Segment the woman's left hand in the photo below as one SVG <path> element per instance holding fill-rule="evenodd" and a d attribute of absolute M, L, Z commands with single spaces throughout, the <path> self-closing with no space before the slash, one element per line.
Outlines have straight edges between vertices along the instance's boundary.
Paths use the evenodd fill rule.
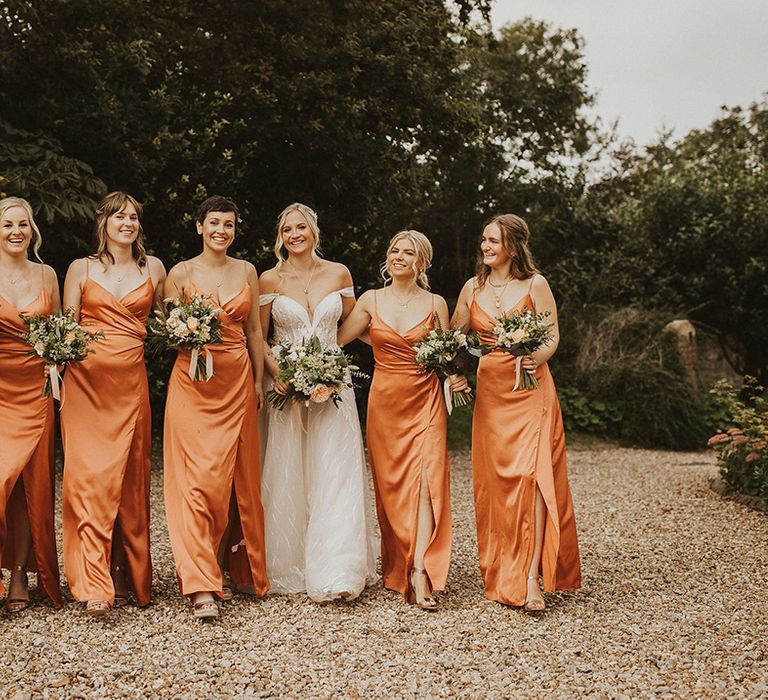
<path fill-rule="evenodd" d="M 258 412 L 263 407 L 264 401 L 264 395 L 263 388 L 261 382 L 255 382 L 254 386 L 256 403 Z"/>
<path fill-rule="evenodd" d="M 528 355 L 523 357 L 521 364 L 522 368 L 531 374 L 534 374 L 537 368 L 538 364 L 532 356 Z"/>
<path fill-rule="evenodd" d="M 447 376 L 451 389 L 454 393 L 461 392 L 469 392 L 471 389 L 466 378 L 461 375 L 454 374 Z"/>

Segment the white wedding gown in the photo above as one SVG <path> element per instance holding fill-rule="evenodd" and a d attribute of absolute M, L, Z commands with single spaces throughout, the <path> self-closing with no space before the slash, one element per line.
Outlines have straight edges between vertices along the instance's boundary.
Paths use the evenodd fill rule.
<path fill-rule="evenodd" d="M 357 597 L 366 585 L 376 579 L 376 540 L 371 527 L 367 504 L 367 477 L 360 425 L 353 390 L 347 389 L 336 407 L 331 401 L 320 404 L 291 401 L 280 411 L 267 404 L 263 413 L 261 441 L 262 493 L 265 521 L 267 571 L 272 593 L 306 593 L 315 601 Z M 260 305 L 271 304 L 275 343 L 296 343 L 315 333 L 324 347 L 337 347 L 337 328 L 342 309 L 341 296 L 354 296 L 352 287 L 328 294 L 316 307 L 311 321 L 306 308 L 286 295 L 270 294 L 260 296 Z M 271 387 L 272 379 L 266 378 L 267 388 Z"/>

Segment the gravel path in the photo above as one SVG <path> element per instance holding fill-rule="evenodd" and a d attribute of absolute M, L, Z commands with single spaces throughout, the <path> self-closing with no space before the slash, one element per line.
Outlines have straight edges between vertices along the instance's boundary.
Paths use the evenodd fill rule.
<path fill-rule="evenodd" d="M 373 586 L 356 603 L 315 605 L 303 597 L 272 596 L 260 601 L 240 595 L 225 605 L 220 619 L 206 624 L 193 620 L 188 606 L 178 596 L 162 512 L 161 473 L 153 473 L 155 601 L 151 608 L 115 611 L 107 622 L 91 622 L 77 604 L 58 612 L 40 603 L 20 616 L 0 619 L 0 691 L 4 697 L 256 697 L 329 698 L 448 697 L 494 698 L 517 697 L 764 697 L 768 695 L 768 555 L 768 517 L 712 494 L 706 483 L 716 471 L 712 457 L 705 453 L 673 453 L 595 446 L 569 449 L 569 465 L 582 551 L 584 587 L 580 592 L 549 596 L 550 609 L 541 619 L 483 600 L 475 548 L 469 455 L 453 455 L 454 554 L 448 589 L 437 614 L 406 607 L 397 595 Z"/>

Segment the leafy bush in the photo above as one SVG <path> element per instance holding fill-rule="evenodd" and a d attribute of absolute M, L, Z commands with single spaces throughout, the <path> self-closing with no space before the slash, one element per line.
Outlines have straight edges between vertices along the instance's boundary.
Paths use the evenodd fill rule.
<path fill-rule="evenodd" d="M 568 320 L 566 330 L 573 338 L 565 337 L 567 351 L 564 357 L 556 360 L 556 375 L 564 380 L 557 383 L 566 428 L 618 439 L 638 446 L 667 449 L 696 449 L 703 446 L 708 435 L 705 396 L 691 385 L 681 362 L 674 337 L 662 330 L 670 319 L 669 314 L 629 307 L 614 310 L 592 307 Z"/>
<path fill-rule="evenodd" d="M 765 389 L 752 378 L 748 378 L 745 384 L 746 399 L 742 400 L 734 389 L 726 382 L 719 382 L 710 392 L 716 404 L 725 408 L 723 412 L 730 411 L 730 417 L 724 419 L 731 425 L 719 431 L 707 442 L 717 453 L 721 476 L 733 488 L 744 493 L 768 498 L 768 402 L 766 398 Z"/>
<path fill-rule="evenodd" d="M 558 396 L 563 415 L 563 419 L 566 431 L 578 431 L 602 435 L 607 434 L 615 425 L 621 421 L 621 416 L 614 404 L 600 399 L 591 399 L 576 387 L 567 386 L 558 390 Z"/>
<path fill-rule="evenodd" d="M 642 447 L 681 450 L 702 448 L 708 431 L 704 418 L 704 400 L 702 394 L 692 387 L 684 376 L 659 364 L 648 364 L 644 366 L 634 366 L 630 364 L 616 363 L 604 366 L 592 372 L 589 378 L 589 394 L 593 396 L 608 397 L 620 419 L 608 430 L 608 435 Z"/>

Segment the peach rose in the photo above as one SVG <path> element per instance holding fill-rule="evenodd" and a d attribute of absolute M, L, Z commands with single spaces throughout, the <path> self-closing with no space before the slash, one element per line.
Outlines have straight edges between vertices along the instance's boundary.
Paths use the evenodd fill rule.
<path fill-rule="evenodd" d="M 513 343 L 518 343 L 522 341 L 525 337 L 525 331 L 522 329 L 515 329 L 511 335 L 511 339 Z"/>
<path fill-rule="evenodd" d="M 334 392 L 330 387 L 326 385 L 321 384 L 316 386 L 311 395 L 310 398 L 311 401 L 317 403 L 324 403 L 330 399 Z"/>
<path fill-rule="evenodd" d="M 193 332 L 197 330 L 199 326 L 199 320 L 195 317 L 191 317 L 187 319 L 186 324 L 189 330 Z"/>

